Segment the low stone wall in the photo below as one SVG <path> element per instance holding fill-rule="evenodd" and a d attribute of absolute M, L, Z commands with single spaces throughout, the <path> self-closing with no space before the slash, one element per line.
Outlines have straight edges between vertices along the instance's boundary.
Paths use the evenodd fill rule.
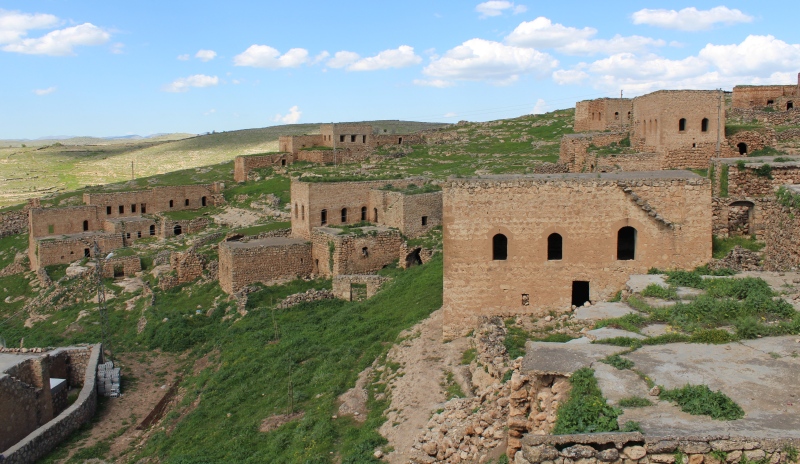
<path fill-rule="evenodd" d="M 55 418 L 37 429 L 20 441 L 0 454 L 0 463 L 7 464 L 26 464 L 35 462 L 47 454 L 62 441 L 82 425 L 91 419 L 95 412 L 97 403 L 96 384 L 95 380 L 97 365 L 102 357 L 102 346 L 98 344 L 91 347 L 91 354 L 86 357 L 86 365 L 84 371 L 83 386 L 77 399 L 74 403 Z"/>
<path fill-rule="evenodd" d="M 800 216 L 790 208 L 777 204 L 766 218 L 764 240 L 766 244 L 763 253 L 763 266 L 765 270 L 776 271 L 785 271 L 797 269 L 800 264 Z"/>
<path fill-rule="evenodd" d="M 137 272 L 141 272 L 141 259 L 137 256 L 128 256 L 126 257 L 113 257 L 104 261 L 103 270 L 103 277 L 106 278 L 116 277 L 115 269 L 122 269 L 122 275 L 126 277 L 133 277 Z"/>
<path fill-rule="evenodd" d="M 171 288 L 184 283 L 190 282 L 201 276 L 206 266 L 207 260 L 205 256 L 198 254 L 194 247 L 184 252 L 175 252 L 171 253 L 169 261 L 170 262 L 171 270 L 175 271 L 175 274 L 165 274 L 159 281 L 159 287 L 163 290 Z"/>
<path fill-rule="evenodd" d="M 295 156 L 296 161 L 304 161 L 319 164 L 330 164 L 353 163 L 363 161 L 369 157 L 371 153 L 370 149 L 356 150 L 348 148 L 342 149 L 331 150 L 300 150 Z"/>
<path fill-rule="evenodd" d="M 736 133 L 727 139 L 730 149 L 736 153 L 739 153 L 739 144 L 744 143 L 746 146 L 746 153 L 751 153 L 769 146 L 776 146 L 778 139 L 775 130 L 770 128 L 766 128 L 758 131 L 744 131 Z"/>
<path fill-rule="evenodd" d="M 655 153 L 636 153 L 632 154 L 619 154 L 602 157 L 594 157 L 594 162 L 596 166 L 595 171 L 601 172 L 630 171 L 655 171 L 661 169 L 662 159 L 662 155 Z"/>
<path fill-rule="evenodd" d="M 376 275 L 341 275 L 333 277 L 333 284 L 332 288 L 334 297 L 348 301 L 354 301 L 352 289 L 352 284 L 358 284 L 366 285 L 366 298 L 370 298 L 376 294 L 385 283 L 390 281 L 392 278 Z"/>
<path fill-rule="evenodd" d="M 645 436 L 639 433 L 606 433 L 600 434 L 563 435 L 558 436 L 528 435 L 523 438 L 521 451 L 510 457 L 517 464 L 534 464 L 545 463 L 564 464 L 576 462 L 583 464 L 616 463 L 623 462 L 627 464 L 675 464 L 679 456 L 683 463 L 696 464 L 735 464 L 741 462 L 768 462 L 774 464 L 790 462 L 786 451 L 789 447 L 800 448 L 800 439 L 764 439 L 724 436 L 692 437 L 665 437 Z"/>
<path fill-rule="evenodd" d="M 793 125 L 800 124 L 800 107 L 796 107 L 788 111 L 772 112 L 749 108 L 733 108 L 728 111 L 727 118 L 749 123 L 753 120 L 772 125 Z"/>
<path fill-rule="evenodd" d="M 793 128 L 781 132 L 777 132 L 776 137 L 778 141 L 784 141 L 793 139 L 800 138 L 800 128 Z"/>
<path fill-rule="evenodd" d="M 289 153 L 274 153 L 276 154 L 258 155 L 241 155 L 236 157 L 234 161 L 234 180 L 237 182 L 246 182 L 248 179 L 248 175 L 252 170 L 267 167 L 281 167 L 293 163 L 293 156 Z"/>
<path fill-rule="evenodd" d="M 200 217 L 190 220 L 171 220 L 164 218 L 161 219 L 161 224 L 159 237 L 163 239 L 178 235 L 198 233 L 208 227 L 210 220 L 204 217 Z M 180 234 L 176 234 L 176 226 L 180 226 Z"/>
<path fill-rule="evenodd" d="M 563 136 L 561 141 L 559 159 L 559 163 L 568 166 L 569 172 L 577 173 L 580 172 L 593 172 L 595 168 L 594 160 L 597 156 L 588 156 L 588 150 L 590 146 L 601 147 L 608 146 L 614 143 L 618 143 L 629 136 L 629 132 L 606 132 L 579 134 L 571 134 Z"/>
<path fill-rule="evenodd" d="M 28 232 L 28 207 L 26 207 L 21 210 L 11 211 L 0 213 L 0 238 L 12 235 L 26 233 Z"/>

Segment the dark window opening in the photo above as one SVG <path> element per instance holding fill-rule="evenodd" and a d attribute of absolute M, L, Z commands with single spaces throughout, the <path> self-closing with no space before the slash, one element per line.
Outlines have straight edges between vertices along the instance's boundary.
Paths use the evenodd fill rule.
<path fill-rule="evenodd" d="M 548 260 L 561 260 L 563 257 L 563 240 L 561 235 L 557 233 L 554 233 L 548 236 L 547 257 Z"/>
<path fill-rule="evenodd" d="M 321 225 L 326 225 L 327 223 L 327 210 L 323 209 L 320 214 L 321 218 Z"/>
<path fill-rule="evenodd" d="M 131 207 L 131 211 L 132 213 L 136 213 L 136 204 L 132 204 Z"/>
<path fill-rule="evenodd" d="M 128 233 L 130 232 L 126 233 L 126 239 L 130 239 L 131 237 L 130 238 L 130 233 Z"/>
<path fill-rule="evenodd" d="M 366 208 L 365 206 L 361 208 L 361 221 L 367 221 L 367 206 Z"/>
<path fill-rule="evenodd" d="M 572 304 L 576 307 L 582 307 L 585 303 L 590 301 L 590 283 L 587 281 L 573 281 L 572 286 Z"/>
<path fill-rule="evenodd" d="M 89 229 L 89 224 L 88 220 L 84 220 L 83 223 L 83 231 L 88 231 Z"/>
<path fill-rule="evenodd" d="M 378 220 L 378 209 L 376 208 L 374 208 L 374 220 L 377 224 Z"/>
<path fill-rule="evenodd" d="M 137 238 L 141 238 L 142 237 L 142 233 L 141 231 L 137 231 Z"/>
<path fill-rule="evenodd" d="M 84 251 L 84 257 L 90 257 L 90 250 L 89 248 L 85 248 Z"/>
<path fill-rule="evenodd" d="M 113 277 L 116 278 L 120 277 L 124 277 L 124 269 L 123 265 L 114 265 L 113 270 Z"/>
<path fill-rule="evenodd" d="M 286 166 L 286 159 L 282 159 L 281 162 L 281 166 Z"/>
<path fill-rule="evenodd" d="M 344 142 L 345 141 L 345 137 L 344 135 L 340 135 L 340 142 Z"/>
<path fill-rule="evenodd" d="M 299 217 L 299 208 L 297 203 L 295 203 L 294 212 L 295 219 Z"/>
<path fill-rule="evenodd" d="M 180 224 L 175 224 L 173 228 L 173 232 L 175 236 L 183 234 L 182 233 L 182 228 Z"/>
<path fill-rule="evenodd" d="M 631 112 L 628 112 L 627 114 L 628 120 L 630 120 L 632 115 L 631 116 Z"/>
<path fill-rule="evenodd" d="M 530 306 L 530 295 L 528 294 L 522 294 L 522 306 Z"/>
<path fill-rule="evenodd" d="M 366 135 L 362 135 L 362 143 L 366 143 L 366 139 L 367 137 Z"/>
<path fill-rule="evenodd" d="M 742 142 L 737 145 L 738 150 L 740 155 L 746 155 L 747 153 L 747 144 Z"/>
<path fill-rule="evenodd" d="M 681 118 L 679 121 L 679 131 L 685 131 L 686 129 L 686 120 L 685 118 Z"/>
<path fill-rule="evenodd" d="M 119 204 L 118 209 L 119 214 L 124 214 L 124 206 Z"/>
<path fill-rule="evenodd" d="M 693 143 L 692 146 L 692 148 L 697 148 L 697 143 Z"/>
<path fill-rule="evenodd" d="M 428 217 L 426 216 L 422 216 L 421 220 L 422 226 L 427 226 L 428 221 Z"/>
<path fill-rule="evenodd" d="M 410 253 L 406 256 L 405 260 L 406 268 L 408 268 L 419 265 L 423 264 L 420 256 L 421 248 L 416 248 Z"/>
<path fill-rule="evenodd" d="M 402 144 L 403 140 L 402 136 L 401 138 L 400 136 L 398 139 L 398 144 Z"/>
<path fill-rule="evenodd" d="M 149 235 L 154 236 L 155 234 L 155 225 L 150 225 L 149 230 Z"/>
<path fill-rule="evenodd" d="M 351 135 L 350 140 L 351 143 L 355 143 L 356 141 L 356 135 Z"/>
<path fill-rule="evenodd" d="M 364 257 L 368 257 L 369 255 L 368 247 L 363 247 L 362 250 L 362 256 Z"/>
<path fill-rule="evenodd" d="M 493 247 L 493 252 L 492 254 L 493 260 L 507 260 L 508 254 L 508 240 L 506 236 L 502 234 L 498 234 L 493 237 L 492 243 Z"/>
<path fill-rule="evenodd" d="M 792 101 L 788 101 L 786 107 L 787 111 L 793 109 L 794 107 L 793 103 Z"/>
<path fill-rule="evenodd" d="M 146 213 L 146 205 L 147 204 L 143 203 L 139 206 L 141 206 L 140 210 L 142 215 Z"/>
<path fill-rule="evenodd" d="M 107 215 L 111 215 L 112 213 L 112 207 L 107 205 L 106 210 Z"/>
<path fill-rule="evenodd" d="M 614 117 L 615 115 L 615 120 L 619 120 L 619 112 L 615 112 Z"/>
<path fill-rule="evenodd" d="M 346 223 L 347 221 L 347 208 L 343 208 L 341 211 L 341 221 L 342 223 Z"/>
<path fill-rule="evenodd" d="M 174 202 L 175 201 L 171 200 L 169 202 L 169 208 L 173 208 L 174 204 Z"/>
<path fill-rule="evenodd" d="M 633 227 L 628 226 L 621 228 L 618 232 L 617 260 L 635 260 L 635 255 L 637 232 Z"/>
<path fill-rule="evenodd" d="M 304 205 L 301 205 L 301 220 L 304 220 Z"/>
<path fill-rule="evenodd" d="M 189 199 L 185 199 L 185 203 L 184 201 L 185 206 L 189 206 Z"/>
<path fill-rule="evenodd" d="M 207 207 L 207 198 L 208 197 L 205 196 L 201 197 L 201 206 L 205 207 L 206 205 Z"/>
<path fill-rule="evenodd" d="M 772 105 L 774 104 L 774 100 L 771 100 L 771 99 L 767 101 L 767 105 Z"/>
<path fill-rule="evenodd" d="M 708 132 L 709 126 L 709 120 L 708 118 L 704 118 L 701 123 L 701 131 L 704 132 Z"/>

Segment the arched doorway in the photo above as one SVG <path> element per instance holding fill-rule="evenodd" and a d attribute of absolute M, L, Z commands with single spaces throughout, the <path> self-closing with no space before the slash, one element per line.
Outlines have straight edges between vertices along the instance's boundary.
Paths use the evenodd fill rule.
<path fill-rule="evenodd" d="M 175 236 L 183 234 L 182 233 L 182 228 L 180 224 L 175 224 L 173 228 L 173 232 Z"/>
<path fill-rule="evenodd" d="M 747 153 L 747 147 L 746 143 L 742 142 L 742 143 L 737 144 L 737 147 L 740 155 L 746 155 Z"/>
<path fill-rule="evenodd" d="M 729 237 L 742 236 L 752 236 L 755 232 L 753 225 L 753 218 L 755 203 L 748 201 L 737 201 L 730 204 L 728 210 L 728 233 Z"/>
<path fill-rule="evenodd" d="M 416 248 L 406 256 L 405 261 L 405 268 L 409 268 L 415 266 L 423 264 L 420 256 L 421 248 Z"/>

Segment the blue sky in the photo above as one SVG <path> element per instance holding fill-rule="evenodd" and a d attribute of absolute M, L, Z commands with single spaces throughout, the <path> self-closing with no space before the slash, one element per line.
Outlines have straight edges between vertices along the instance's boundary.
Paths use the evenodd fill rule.
<path fill-rule="evenodd" d="M 157 2 L 141 0 L 131 2 L 27 0 L 0 3 L 0 138 L 34 138 L 53 135 L 113 135 L 233 130 L 287 123 L 395 119 L 449 122 L 490 120 L 573 106 L 577 100 L 619 95 L 634 96 L 664 88 L 731 89 L 734 84 L 796 83 L 800 66 L 800 38 L 796 26 L 797 3 L 787 1 L 749 2 L 586 2 L 406 0 L 402 2 L 366 1 Z"/>

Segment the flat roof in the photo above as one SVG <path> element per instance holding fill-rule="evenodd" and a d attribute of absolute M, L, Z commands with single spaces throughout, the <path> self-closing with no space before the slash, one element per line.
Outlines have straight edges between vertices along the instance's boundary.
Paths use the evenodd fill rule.
<path fill-rule="evenodd" d="M 223 245 L 229 248 L 238 249 L 261 247 L 273 247 L 307 243 L 307 240 L 287 237 L 269 237 L 266 238 L 251 240 L 245 242 L 239 241 L 230 241 L 222 242 Z"/>
<path fill-rule="evenodd" d="M 39 355 L 35 354 L 21 354 L 0 353 L 0 373 L 1 373 L 27 359 L 35 358 Z"/>
<path fill-rule="evenodd" d="M 39 241 L 62 240 L 72 240 L 102 236 L 110 237 L 120 235 L 117 233 L 110 233 L 103 231 L 88 231 L 72 234 L 56 234 L 45 236 L 40 237 L 36 237 L 35 240 Z"/>
<path fill-rule="evenodd" d="M 643 180 L 699 179 L 704 178 L 688 170 L 660 170 L 658 171 L 639 171 L 604 173 L 569 173 L 547 174 L 507 175 L 488 175 L 477 177 L 473 177 L 462 179 L 451 177 L 447 181 L 486 182 L 496 182 L 522 180 L 595 180 L 597 179 L 610 181 Z"/>

